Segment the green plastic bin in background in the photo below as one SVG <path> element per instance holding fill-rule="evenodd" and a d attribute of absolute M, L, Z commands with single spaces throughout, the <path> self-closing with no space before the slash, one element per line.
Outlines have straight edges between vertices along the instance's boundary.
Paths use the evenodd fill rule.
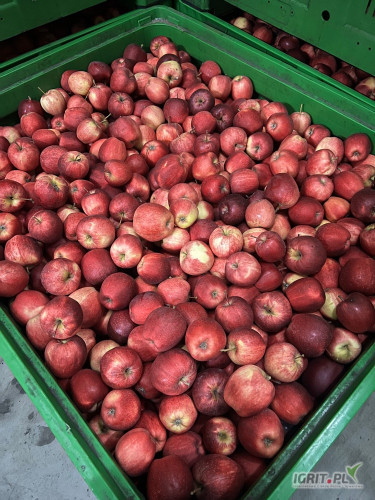
<path fill-rule="evenodd" d="M 367 113 L 360 102 L 350 103 L 350 99 L 321 82 L 310 79 L 270 56 L 229 37 L 223 39 L 222 33 L 167 7 L 162 6 L 143 9 L 123 15 L 113 22 L 39 57 L 32 61 L 26 61 L 23 70 L 14 67 L 0 76 L 0 108 L 4 124 L 15 120 L 17 104 L 24 96 L 39 97 L 38 87 L 50 88 L 59 86 L 61 72 L 71 68 L 83 69 L 94 59 L 110 62 L 121 55 L 126 45 L 132 43 L 148 45 L 155 36 L 162 34 L 174 41 L 180 49 L 186 49 L 197 63 L 209 59 L 218 61 L 224 73 L 232 76 L 244 74 L 252 78 L 256 94 L 286 103 L 289 110 L 298 109 L 301 103 L 313 117 L 313 121 L 325 124 L 338 136 L 346 136 L 357 131 L 371 132 L 375 122 L 371 113 Z M 37 408 L 82 476 L 99 500 L 143 498 L 140 485 L 127 477 L 100 444 L 74 406 L 44 365 L 43 361 L 29 343 L 20 327 L 9 317 L 6 302 L 2 301 L 0 312 L 0 354 Z M 307 471 L 312 468 L 375 389 L 375 341 L 369 338 L 357 360 L 345 369 L 344 376 L 323 402 L 295 433 L 271 463 L 265 473 L 242 498 L 286 500 L 293 494 L 292 475 L 294 471 Z"/>
<path fill-rule="evenodd" d="M 9 1 L 5 0 L 0 3 L 0 40 L 5 40 L 24 32 L 45 24 L 50 23 L 55 20 L 80 11 L 92 6 L 105 2 L 105 0 L 65 0 L 61 1 L 41 0 L 15 0 Z"/>
<path fill-rule="evenodd" d="M 269 23 L 280 29 L 296 36 L 371 74 L 375 74 L 375 2 L 371 0 L 343 1 L 337 0 L 227 0 L 228 3 Z M 210 11 L 215 12 L 217 0 L 186 0 L 186 3 L 202 11 Z"/>
<path fill-rule="evenodd" d="M 320 80 L 342 92 L 349 94 L 353 99 L 362 101 L 367 106 L 375 111 L 375 101 L 368 98 L 355 90 L 316 70 L 307 64 L 303 63 L 273 46 L 262 41 L 250 34 L 230 24 L 230 19 L 239 14 L 238 10 L 225 0 L 216 0 L 214 8 L 209 12 L 195 8 L 188 0 L 176 0 L 175 9 L 214 28 L 222 32 L 226 35 L 235 38 L 268 54 L 288 64 L 293 68 L 304 73 L 314 79 Z M 374 60 L 374 72 L 375 70 L 375 58 Z"/>

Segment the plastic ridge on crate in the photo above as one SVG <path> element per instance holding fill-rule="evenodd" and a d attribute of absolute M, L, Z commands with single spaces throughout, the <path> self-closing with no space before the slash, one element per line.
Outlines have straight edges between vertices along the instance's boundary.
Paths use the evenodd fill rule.
<path fill-rule="evenodd" d="M 5 40 L 21 33 L 51 22 L 55 20 L 83 10 L 87 8 L 104 2 L 106 0 L 68 0 L 53 2 L 49 0 L 14 0 L 10 1 L 0 2 L 0 40 Z"/>
<path fill-rule="evenodd" d="M 61 73 L 68 68 L 85 69 L 91 60 L 111 61 L 121 55 L 128 43 L 148 45 L 155 36 L 162 34 L 174 41 L 180 49 L 185 48 L 197 63 L 210 59 L 219 61 L 223 72 L 231 76 L 246 74 L 252 78 L 257 93 L 270 99 L 284 102 L 289 110 L 298 109 L 301 103 L 312 116 L 314 121 L 325 124 L 336 135 L 346 136 L 357 131 L 371 133 L 374 127 L 374 115 L 359 101 L 354 103 L 345 95 L 319 81 L 308 78 L 284 63 L 238 41 L 230 38 L 223 39 L 222 33 L 168 7 L 158 6 L 127 13 L 92 33 L 87 34 L 25 63 L 23 68 L 12 68 L 0 76 L 0 108 L 4 123 L 10 124 L 13 115 L 14 123 L 18 102 L 26 96 L 37 97 L 39 88 L 59 87 Z M 99 500 L 143 498 L 133 482 L 124 474 L 111 456 L 105 451 L 75 407 L 46 368 L 41 358 L 30 345 L 20 327 L 10 318 L 4 299 L 0 308 L 0 350 L 2 357 L 51 429 L 80 473 Z M 361 354 L 345 371 L 345 375 L 322 403 L 273 460 L 264 474 L 242 497 L 256 499 L 269 498 L 274 500 L 290 498 L 294 491 L 291 480 L 293 471 L 311 469 L 375 389 L 375 340 L 369 338 Z"/>
<path fill-rule="evenodd" d="M 332 0 L 227 0 L 228 3 L 263 20 L 320 48 L 353 65 L 358 67 L 371 74 L 375 74 L 375 0 L 369 0 L 348 1 Z M 186 3 L 202 11 L 215 11 L 217 0 L 186 0 Z"/>
<path fill-rule="evenodd" d="M 360 100 L 375 111 L 375 101 L 371 100 L 355 90 L 328 76 L 278 49 L 246 32 L 230 24 L 230 19 L 234 16 L 236 11 L 231 4 L 224 0 L 216 0 L 213 12 L 202 11 L 191 5 L 189 1 L 185 0 L 176 0 L 175 7 L 177 10 L 206 24 L 211 27 L 223 32 L 226 35 L 233 37 L 274 57 L 288 64 L 293 68 L 303 72 L 311 78 L 320 80 L 342 92 L 348 93 L 354 99 Z M 374 72 L 375 70 L 375 61 L 374 63 Z"/>

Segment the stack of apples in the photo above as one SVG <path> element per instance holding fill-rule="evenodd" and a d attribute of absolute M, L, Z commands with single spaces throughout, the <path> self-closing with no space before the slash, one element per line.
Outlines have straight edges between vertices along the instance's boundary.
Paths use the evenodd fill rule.
<path fill-rule="evenodd" d="M 297 37 L 278 28 L 246 12 L 242 12 L 241 15 L 235 17 L 230 20 L 231 24 L 245 32 L 250 34 L 266 43 L 271 45 L 294 58 L 308 65 L 322 73 L 349 87 L 353 88 L 358 92 L 375 101 L 375 76 L 313 45 L 302 40 Z"/>
<path fill-rule="evenodd" d="M 346 366 L 356 359 L 375 330 L 375 158 L 369 137 L 360 131 L 343 138 L 334 136 L 324 124 L 312 124 L 310 115 L 302 110 L 289 113 L 285 104 L 255 97 L 251 75 L 227 76 L 215 61 L 193 62 L 189 53 L 161 34 L 151 40 L 148 53 L 142 46 L 130 43 L 119 57 L 111 61 L 91 61 L 87 68 L 67 70 L 61 75 L 61 86 L 18 103 L 19 123 L 0 127 L 0 296 L 30 342 L 108 452 L 149 499 L 206 498 L 234 500 L 259 478 L 287 440 L 285 428 L 301 425 L 340 378 Z"/>

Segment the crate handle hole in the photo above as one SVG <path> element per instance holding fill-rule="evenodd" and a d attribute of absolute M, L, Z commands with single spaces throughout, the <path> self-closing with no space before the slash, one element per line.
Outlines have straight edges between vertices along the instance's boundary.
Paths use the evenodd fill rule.
<path fill-rule="evenodd" d="M 322 10 L 322 16 L 323 20 L 328 21 L 330 18 L 330 12 L 328 10 L 324 10 L 323 12 Z"/>

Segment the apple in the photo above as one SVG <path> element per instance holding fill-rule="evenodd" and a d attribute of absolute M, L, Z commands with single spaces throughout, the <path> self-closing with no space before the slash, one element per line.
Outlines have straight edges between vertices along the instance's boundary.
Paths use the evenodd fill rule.
<path fill-rule="evenodd" d="M 145 473 L 154 459 L 156 451 L 155 443 L 149 431 L 143 428 L 133 428 L 124 433 L 117 442 L 114 452 L 115 457 L 120 466 L 127 475 L 131 477 L 138 477 Z"/>
<path fill-rule="evenodd" d="M 278 342 L 267 347 L 264 356 L 264 367 L 266 372 L 273 378 L 281 382 L 293 382 L 298 379 L 306 367 L 303 359 L 303 355 L 300 354 L 295 346 L 288 342 Z"/>
<path fill-rule="evenodd" d="M 350 245 L 351 234 L 348 229 L 343 226 L 333 222 L 331 222 L 319 226 L 316 231 L 315 235 L 322 243 L 326 251 L 328 257 L 338 257 L 343 254 L 349 249 Z"/>
<path fill-rule="evenodd" d="M 40 277 L 42 285 L 47 292 L 52 295 L 69 295 L 79 288 L 82 274 L 80 266 L 77 263 L 65 258 L 58 258 L 46 262 L 42 268 Z"/>
<path fill-rule="evenodd" d="M 241 231 L 237 227 L 223 224 L 212 231 L 209 237 L 209 246 L 215 256 L 220 257 L 226 258 L 233 253 L 241 251 L 243 243 L 243 239 Z"/>
<path fill-rule="evenodd" d="M 21 134 L 31 138 L 34 132 L 39 129 L 45 129 L 49 127 L 46 120 L 39 112 L 33 111 L 29 111 L 21 116 L 20 121 L 20 128 L 23 133 Z M 3 136 L 7 138 L 10 143 L 12 143 L 20 139 L 20 135 L 18 131 L 13 127 L 6 130 Z"/>
<path fill-rule="evenodd" d="M 109 248 L 115 239 L 115 227 L 112 221 L 103 215 L 88 215 L 79 221 L 76 229 L 77 239 L 80 244 L 89 251 L 90 249 Z"/>
<path fill-rule="evenodd" d="M 107 249 L 99 248 L 94 248 L 94 249 L 87 251 L 84 255 L 81 262 L 82 275 L 89 284 L 95 286 L 99 285 L 103 282 L 105 278 L 118 270 L 111 258 L 110 253 Z"/>
<path fill-rule="evenodd" d="M 246 146 L 246 152 L 253 160 L 257 162 L 261 162 L 267 158 L 272 152 L 274 148 L 273 140 L 271 136 L 266 132 L 258 131 L 251 134 L 248 138 Z"/>
<path fill-rule="evenodd" d="M 62 340 L 72 337 L 81 328 L 83 317 L 82 309 L 79 303 L 70 297 L 61 295 L 54 297 L 46 303 L 40 313 L 40 323 L 43 329 L 49 334 L 51 338 Z"/>
<path fill-rule="evenodd" d="M 143 428 L 147 430 L 150 434 L 155 444 L 156 452 L 157 453 L 163 449 L 167 439 L 167 432 L 165 428 L 161 422 L 156 412 L 152 410 L 145 409 L 143 410 L 140 418 L 137 422 L 134 428 Z"/>
<path fill-rule="evenodd" d="M 105 449 L 109 452 L 114 451 L 116 445 L 119 439 L 123 434 L 123 431 L 116 431 L 106 426 L 100 416 L 100 414 L 96 414 L 88 421 L 88 425 Z"/>
<path fill-rule="evenodd" d="M 293 225 L 310 225 L 316 228 L 323 221 L 324 215 L 324 210 L 322 205 L 319 200 L 312 197 L 305 196 L 301 196 L 295 205 L 288 210 L 288 215 L 289 219 Z"/>
<path fill-rule="evenodd" d="M 168 431 L 178 434 L 188 431 L 194 424 L 197 417 L 198 413 L 191 398 L 188 394 L 179 394 L 181 395 L 164 396 L 161 401 L 159 407 L 159 417 L 162 423 Z"/>
<path fill-rule="evenodd" d="M 161 395 L 160 391 L 154 388 L 152 383 L 151 372 L 151 362 L 143 362 L 143 371 L 141 377 L 137 383 L 134 388 L 144 399 L 149 400 L 153 400 L 159 398 Z"/>
<path fill-rule="evenodd" d="M 266 351 L 266 343 L 259 333 L 248 326 L 238 327 L 233 329 L 229 332 L 227 340 L 227 347 L 226 351 L 231 361 L 237 365 L 253 365 L 262 359 Z"/>
<path fill-rule="evenodd" d="M 285 291 L 285 294 L 289 301 L 294 311 L 298 312 L 309 313 L 319 311 L 324 305 L 326 298 L 325 293 L 321 284 L 315 277 L 302 277 L 301 278 L 288 285 Z"/>
<path fill-rule="evenodd" d="M 221 325 L 214 318 L 205 318 L 203 319 L 197 319 L 188 325 L 185 336 L 186 347 L 192 358 L 198 361 L 206 361 L 214 358 L 219 355 L 221 350 L 226 346 L 226 337 L 225 332 Z"/>
<path fill-rule="evenodd" d="M 278 262 L 282 260 L 285 254 L 286 250 L 286 245 L 280 235 L 273 231 L 269 230 L 267 231 L 263 231 L 257 238 L 255 244 L 255 251 L 258 257 L 265 262 Z"/>
<path fill-rule="evenodd" d="M 221 276 L 217 276 L 211 273 L 206 273 L 206 274 L 199 276 L 193 286 L 193 291 L 195 300 L 200 304 L 207 309 L 213 309 L 226 297 L 227 293 L 227 285 L 225 281 Z"/>
<path fill-rule="evenodd" d="M 100 363 L 100 374 L 104 383 L 112 389 L 126 389 L 134 386 L 139 380 L 142 374 L 143 367 L 142 362 L 136 351 L 127 346 L 118 346 L 106 352 L 102 357 Z"/>
<path fill-rule="evenodd" d="M 245 476 L 245 483 L 244 485 L 246 489 L 250 488 L 262 475 L 266 469 L 266 460 L 262 458 L 253 456 L 243 449 L 238 447 L 235 452 L 230 457 L 237 462 L 242 468 L 244 472 Z"/>
<path fill-rule="evenodd" d="M 255 365 L 245 365 L 240 367 L 231 374 L 224 388 L 224 401 L 241 417 L 246 417 L 255 415 L 269 406 L 274 396 L 275 389 L 267 374 L 262 369 Z"/>
<path fill-rule="evenodd" d="M 233 253 L 226 258 L 225 269 L 225 278 L 231 283 L 240 286 L 250 286 L 255 284 L 259 279 L 262 272 L 261 265 L 255 257 L 244 251 L 240 251 Z"/>
<path fill-rule="evenodd" d="M 181 268 L 184 272 L 190 275 L 195 276 L 203 274 L 210 270 L 214 262 L 214 255 L 210 247 L 203 241 L 197 240 L 193 240 L 188 242 L 181 248 L 179 257 Z"/>
<path fill-rule="evenodd" d="M 30 141 L 26 138 L 21 138 L 16 141 L 12 142 L 9 147 L 7 153 L 9 159 L 12 165 L 16 168 L 23 171 L 29 172 L 33 172 L 35 168 L 39 165 L 39 160 L 40 152 L 38 148 L 35 143 Z"/>
<path fill-rule="evenodd" d="M 311 275 L 318 273 L 321 269 L 326 260 L 327 254 L 322 242 L 314 236 L 296 236 L 287 242 L 287 247 L 284 261 L 289 270 L 298 274 Z"/>
<path fill-rule="evenodd" d="M 235 424 L 229 418 L 218 416 L 217 417 L 213 417 L 206 421 L 201 431 L 203 443 L 208 453 L 219 454 L 227 456 L 232 454 L 235 450 L 237 446 L 237 433 Z"/>
<path fill-rule="evenodd" d="M 351 362 L 358 357 L 362 350 L 362 345 L 357 335 L 349 330 L 339 327 L 335 327 L 333 331 L 332 339 L 329 345 L 326 350 L 326 354 L 333 360 L 340 363 L 347 364 Z"/>
<path fill-rule="evenodd" d="M 63 223 L 54 211 L 46 209 L 42 209 L 35 212 L 28 222 L 28 230 L 31 237 L 45 244 L 51 244 L 57 242 L 62 237 L 63 231 Z"/>
<path fill-rule="evenodd" d="M 357 218 L 365 224 L 370 224 L 375 222 L 374 211 L 374 200 L 375 202 L 374 190 L 368 187 L 361 190 L 354 194 L 350 202 L 350 209 L 353 217 Z"/>
<path fill-rule="evenodd" d="M 25 331 L 27 339 L 29 340 L 31 344 L 37 351 L 44 352 L 46 346 L 51 339 L 50 335 L 43 329 L 40 323 L 40 314 L 38 314 L 30 318 L 27 322 L 25 326 Z"/>
<path fill-rule="evenodd" d="M 133 218 L 133 226 L 135 230 L 140 237 L 152 242 L 159 241 L 168 236 L 173 232 L 174 220 L 172 213 L 168 209 L 161 205 L 150 203 L 144 203 L 135 210 Z"/>
<path fill-rule="evenodd" d="M 323 318 L 315 314 L 309 313 L 299 313 L 294 314 L 286 330 L 286 340 L 295 346 L 301 353 L 309 358 L 313 358 L 321 356 L 324 353 L 332 338 L 333 328 L 332 324 L 327 321 Z"/>
<path fill-rule="evenodd" d="M 147 497 L 151 500 L 157 500 L 162 497 L 166 500 L 181 500 L 185 498 L 189 498 L 190 493 L 194 490 L 194 484 L 192 474 L 189 467 L 183 459 L 176 455 L 170 455 L 154 459 L 151 464 L 147 476 Z"/>
<path fill-rule="evenodd" d="M 151 312 L 159 307 L 164 306 L 164 301 L 158 293 L 154 291 L 146 291 L 148 292 L 139 293 L 133 297 L 129 304 L 129 314 L 132 321 L 138 325 L 144 324 L 147 318 Z"/>
<path fill-rule="evenodd" d="M 132 428 L 136 423 L 141 415 L 141 402 L 138 396 L 133 389 L 111 389 L 104 398 L 100 410 L 100 415 L 105 425 L 114 430 L 126 431 Z"/>
<path fill-rule="evenodd" d="M 357 162 L 362 161 L 370 154 L 371 150 L 371 143 L 370 139 L 367 134 L 361 133 L 355 133 L 345 138 L 344 143 L 344 153 L 346 158 L 351 162 Z"/>
<path fill-rule="evenodd" d="M 247 199 L 242 195 L 238 193 L 227 193 L 218 203 L 218 210 L 220 219 L 226 224 L 235 226 L 239 224 L 243 221 L 245 217 L 245 213 L 248 203 Z"/>
<path fill-rule="evenodd" d="M 360 258 L 353 258 L 347 261 L 342 267 L 339 274 L 339 287 L 343 289 L 347 293 L 358 292 L 368 296 L 375 295 L 375 264 L 372 258 L 368 258 L 364 259 L 359 257 Z"/>
<path fill-rule="evenodd" d="M 264 262 L 260 263 L 261 268 L 261 272 L 260 277 L 255 284 L 255 289 L 259 292 L 255 294 L 257 295 L 260 293 L 273 291 L 280 287 L 283 281 L 283 275 L 278 266 L 274 263 Z"/>
<path fill-rule="evenodd" d="M 270 333 L 275 333 L 288 325 L 292 318 L 292 308 L 289 301 L 281 291 L 276 290 L 261 293 L 254 298 L 252 305 L 254 316 L 254 323 L 262 329 Z"/>
<path fill-rule="evenodd" d="M 197 374 L 197 364 L 190 354 L 179 348 L 175 347 L 164 352 L 160 352 L 152 363 L 151 370 L 152 382 L 155 388 L 164 394 L 171 396 L 180 395 L 187 391 L 194 381 Z"/>
<path fill-rule="evenodd" d="M 41 106 L 45 112 L 51 115 L 56 115 L 61 114 L 65 111 L 66 107 L 66 102 L 64 97 L 62 93 L 57 89 L 51 89 L 41 95 L 40 102 Z"/>
<path fill-rule="evenodd" d="M 19 264 L 12 262 L 4 260 L 0 260 L 0 297 L 11 297 L 15 296 L 23 290 L 24 290 L 27 285 L 29 281 L 29 276 L 27 272 L 24 267 Z"/>
<path fill-rule="evenodd" d="M 288 209 L 297 203 L 300 195 L 297 183 L 293 177 L 288 173 L 279 173 L 272 176 L 264 190 L 265 198 L 275 205 L 280 209 Z"/>
<path fill-rule="evenodd" d="M 197 486 L 194 490 L 197 498 L 214 498 L 218 500 L 234 500 L 239 497 L 244 485 L 244 473 L 240 465 L 231 458 L 220 454 L 211 453 L 200 457 L 193 465 L 191 470 L 194 481 Z"/>
<path fill-rule="evenodd" d="M 313 410 L 315 403 L 315 398 L 298 382 L 295 381 L 290 383 L 275 384 L 275 396 L 270 406 L 280 419 L 288 424 L 297 425 Z"/>
<path fill-rule="evenodd" d="M 350 292 L 343 300 L 337 304 L 336 310 L 337 318 L 344 328 L 349 330 L 354 333 L 364 333 L 369 330 L 375 322 L 375 310 L 369 297 L 359 292 Z"/>
<path fill-rule="evenodd" d="M 43 248 L 35 239 L 27 235 L 19 234 L 20 235 L 15 235 L 6 242 L 4 248 L 4 255 L 5 259 L 11 262 L 17 263 L 25 267 L 32 267 L 42 262 L 43 256 Z"/>
<path fill-rule="evenodd" d="M 199 457 L 205 454 L 205 449 L 203 445 L 202 438 L 199 434 L 191 430 L 190 430 L 182 434 L 173 434 L 168 437 L 162 450 L 163 457 L 170 456 L 176 456 L 180 458 L 190 467 L 192 466 Z"/>
<path fill-rule="evenodd" d="M 120 310 L 127 307 L 132 299 L 136 294 L 136 285 L 134 279 L 124 272 L 120 271 L 111 274 L 104 279 L 100 287 L 99 298 L 100 302 L 106 309 L 113 310 Z"/>
<path fill-rule="evenodd" d="M 117 342 L 121 345 L 125 345 L 132 329 L 136 326 L 134 322 L 131 321 L 128 308 L 117 311 L 113 311 L 109 319 L 107 327 L 107 333 L 109 338 Z"/>
<path fill-rule="evenodd" d="M 284 429 L 280 420 L 276 413 L 269 408 L 266 408 L 255 415 L 240 419 L 237 426 L 238 440 L 246 450 L 253 455 L 263 458 L 271 458 L 275 456 L 281 448 L 284 442 Z"/>
<path fill-rule="evenodd" d="M 19 292 L 9 304 L 10 312 L 17 322 L 23 325 L 26 325 L 28 321 L 39 314 L 43 308 L 49 301 L 49 299 L 46 294 L 36 290 L 24 290 Z"/>
<path fill-rule="evenodd" d="M 89 368 L 83 368 L 73 375 L 70 381 L 70 391 L 73 401 L 81 412 L 86 412 L 93 413 L 100 405 L 109 390 L 108 386 L 104 383 L 99 373 Z"/>
<path fill-rule="evenodd" d="M 323 355 L 310 360 L 306 369 L 300 379 L 301 383 L 314 398 L 319 398 L 328 393 L 329 390 L 333 388 L 338 381 L 344 369 L 344 364 L 335 361 L 331 359 L 326 355 Z"/>
<path fill-rule="evenodd" d="M 275 221 L 276 212 L 274 207 L 270 201 L 266 199 L 261 199 L 259 200 L 255 200 L 249 203 L 245 211 L 245 217 L 246 223 L 249 228 L 261 228 L 268 229 L 272 227 Z"/>
<path fill-rule="evenodd" d="M 36 200 L 35 201 L 44 208 L 53 210 L 62 207 L 67 202 L 69 194 L 69 185 L 67 181 L 61 177 L 53 174 L 43 174 L 36 179 L 34 187 L 34 191 Z"/>

